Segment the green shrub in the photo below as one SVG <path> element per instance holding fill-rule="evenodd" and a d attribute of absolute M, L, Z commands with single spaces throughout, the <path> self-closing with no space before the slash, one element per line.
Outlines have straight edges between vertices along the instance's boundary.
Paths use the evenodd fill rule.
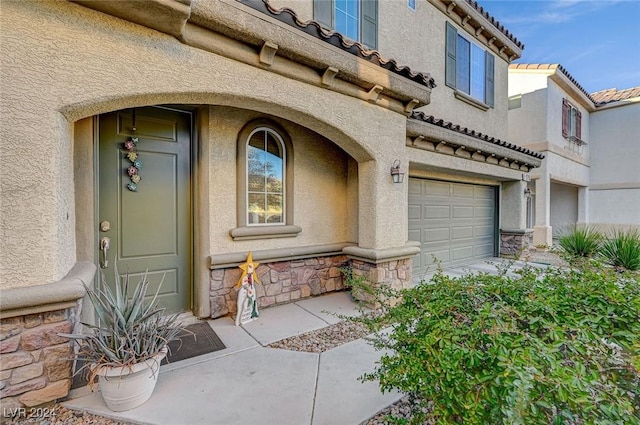
<path fill-rule="evenodd" d="M 402 301 L 388 308 L 385 314 L 376 318 L 367 317 L 355 319 L 366 323 L 371 331 L 388 330 L 377 334 L 372 341 L 377 348 L 385 350 L 375 371 L 362 377 L 367 380 L 378 380 L 383 391 L 398 389 L 413 399 L 411 424 L 433 423 L 442 424 L 524 424 L 529 425 L 570 424 L 640 424 L 640 279 L 635 275 L 618 273 L 597 265 L 583 269 L 549 269 L 543 272 L 527 267 L 513 278 L 507 272 L 497 276 L 482 274 L 453 278 L 438 273 L 431 281 L 401 292 Z M 398 295 L 388 290 L 378 295 L 383 298 Z M 397 417 L 395 423 L 406 423 Z"/>
<path fill-rule="evenodd" d="M 606 260 L 610 264 L 616 267 L 622 267 L 628 270 L 640 270 L 640 233 L 637 231 L 630 231 L 626 232 L 620 231 L 616 231 L 609 240 L 604 241 L 600 249 L 600 253 Z"/>
<path fill-rule="evenodd" d="M 571 256 L 576 257 L 583 257 L 590 258 L 597 252 L 601 244 L 602 236 L 597 230 L 587 226 L 573 226 L 567 231 L 563 232 L 559 239 L 559 244 L 563 250 Z"/>

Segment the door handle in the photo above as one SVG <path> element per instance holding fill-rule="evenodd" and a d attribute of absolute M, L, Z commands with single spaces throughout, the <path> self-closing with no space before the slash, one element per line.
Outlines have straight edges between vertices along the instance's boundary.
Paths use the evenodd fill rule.
<path fill-rule="evenodd" d="M 110 238 L 105 236 L 100 238 L 100 250 L 102 254 L 101 257 L 100 267 L 105 270 L 108 266 L 108 259 L 107 255 L 108 251 L 110 248 Z"/>

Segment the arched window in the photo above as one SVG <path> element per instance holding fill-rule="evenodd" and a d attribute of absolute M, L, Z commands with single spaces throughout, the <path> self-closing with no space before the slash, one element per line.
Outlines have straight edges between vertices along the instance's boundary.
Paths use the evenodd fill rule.
<path fill-rule="evenodd" d="M 246 151 L 247 171 L 246 175 L 247 199 L 247 225 L 280 224 L 286 224 L 286 210 L 285 206 L 286 200 L 285 190 L 286 178 L 286 161 L 285 146 L 281 136 L 275 130 L 265 127 L 259 127 L 252 131 L 248 137 Z"/>
<path fill-rule="evenodd" d="M 292 142 L 287 132 L 274 121 L 266 118 L 260 118 L 247 123 L 239 133 L 237 143 L 237 227 L 228 231 L 233 240 L 244 240 L 289 237 L 294 237 L 301 232 L 302 228 L 294 224 L 294 180 L 294 159 Z"/>

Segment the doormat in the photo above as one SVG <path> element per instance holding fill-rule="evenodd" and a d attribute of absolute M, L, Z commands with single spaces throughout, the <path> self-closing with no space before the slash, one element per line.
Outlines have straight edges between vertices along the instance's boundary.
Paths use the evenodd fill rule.
<path fill-rule="evenodd" d="M 173 341 L 169 343 L 169 352 L 166 358 L 162 361 L 161 365 L 167 364 L 221 350 L 226 348 L 220 339 L 207 322 L 201 322 L 184 327 L 189 332 L 185 332 L 179 335 L 180 340 Z"/>
<path fill-rule="evenodd" d="M 176 340 L 169 343 L 169 352 L 166 357 L 162 360 L 161 365 L 167 364 L 221 350 L 227 348 L 206 321 L 194 324 L 185 327 L 190 333 L 184 332 L 179 336 L 180 340 Z M 72 379 L 72 389 L 79 388 L 88 385 L 88 371 L 86 367 L 80 372 L 74 375 Z M 84 361 L 77 361 L 76 371 L 84 365 Z"/>

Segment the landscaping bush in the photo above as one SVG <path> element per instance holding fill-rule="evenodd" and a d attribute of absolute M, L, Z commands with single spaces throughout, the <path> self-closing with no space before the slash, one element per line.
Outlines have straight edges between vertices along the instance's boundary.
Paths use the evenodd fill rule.
<path fill-rule="evenodd" d="M 378 333 L 371 340 L 375 347 L 386 350 L 374 372 L 364 376 L 364 380 L 378 380 L 383 391 L 397 389 L 410 396 L 412 403 L 412 424 L 541 424 L 640 424 L 640 281 L 637 275 L 618 273 L 597 264 L 583 269 L 549 269 L 545 273 L 527 267 L 514 277 L 505 272 L 499 275 L 479 274 L 452 279 L 439 272 L 431 281 L 401 292 L 402 301 L 387 308 L 385 315 L 355 319 L 366 323 L 371 331 L 390 330 Z M 387 290 L 378 294 L 381 298 L 399 295 Z M 397 423 L 408 423 L 403 419 L 395 418 Z"/>
<path fill-rule="evenodd" d="M 640 233 L 637 231 L 616 231 L 609 240 L 604 241 L 600 249 L 600 254 L 604 257 L 606 262 L 616 267 L 621 267 L 630 270 L 640 270 Z"/>
<path fill-rule="evenodd" d="M 599 250 L 602 240 L 602 235 L 596 230 L 587 226 L 573 226 L 568 230 L 563 232 L 559 239 L 559 244 L 564 251 L 570 255 L 576 257 L 591 257 Z"/>

